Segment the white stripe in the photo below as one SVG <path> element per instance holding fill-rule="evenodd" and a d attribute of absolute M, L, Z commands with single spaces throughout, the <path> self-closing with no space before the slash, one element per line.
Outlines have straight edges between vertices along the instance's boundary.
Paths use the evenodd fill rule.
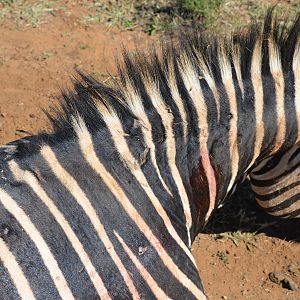
<path fill-rule="evenodd" d="M 108 116 L 103 113 L 103 119 L 111 133 L 115 146 L 118 151 L 120 156 L 125 163 L 127 168 L 129 168 L 131 172 L 139 183 L 149 198 L 155 209 L 164 222 L 166 228 L 170 234 L 170 235 L 178 244 L 192 261 L 196 265 L 194 258 L 188 248 L 182 240 L 173 226 L 167 214 L 159 200 L 155 195 L 148 182 L 144 174 L 141 169 L 139 164 L 133 156 L 129 149 L 124 136 L 125 134 L 122 127 L 120 119 L 117 116 L 111 117 L 111 111 Z M 78 120 L 73 122 L 75 130 L 79 136 L 79 142 L 86 140 L 84 134 L 88 134 L 88 132 L 81 129 L 85 127 L 84 121 L 78 117 Z M 106 109 L 103 106 L 102 110 Z M 82 148 L 83 153 L 84 148 Z"/>
<path fill-rule="evenodd" d="M 260 154 L 264 136 L 265 127 L 264 126 L 263 115 L 264 105 L 263 86 L 261 72 L 262 56 L 261 51 L 262 43 L 259 38 L 256 42 L 253 52 L 252 60 L 251 65 L 251 80 L 254 94 L 255 116 L 256 121 L 255 142 L 253 157 L 251 162 L 248 167 L 246 171 L 248 171 L 259 156 Z"/>
<path fill-rule="evenodd" d="M 2 239 L 0 236 L 0 260 L 8 271 L 9 274 L 14 284 L 15 285 L 19 295 L 23 300 L 31 300 L 35 299 L 34 295 L 30 286 L 23 272 L 15 258 L 13 254 L 9 249 L 6 244 Z"/>
<path fill-rule="evenodd" d="M 179 68 L 185 87 L 188 92 L 196 110 L 198 121 L 198 128 L 200 132 L 199 137 L 199 147 L 200 145 L 199 153 L 204 151 L 208 152 L 207 147 L 207 143 L 209 132 L 208 133 L 207 114 L 207 108 L 202 91 L 199 81 L 199 77 L 197 76 L 196 72 L 190 62 L 188 57 L 182 55 L 180 62 L 181 63 Z"/>
<path fill-rule="evenodd" d="M 207 299 L 203 293 L 178 267 L 173 261 L 147 224 L 139 213 L 135 208 L 127 197 L 125 193 L 113 177 L 102 164 L 95 152 L 90 134 L 84 124 L 80 124 L 81 128 L 77 128 L 77 133 L 79 136 L 79 142 L 86 159 L 93 170 L 95 171 L 110 190 L 116 199 L 139 229 L 143 233 L 160 257 L 163 263 L 175 278 L 184 286 L 194 294 L 197 299 Z"/>
<path fill-rule="evenodd" d="M 279 50 L 275 43 L 272 39 L 269 39 L 269 61 L 271 73 L 275 83 L 275 97 L 276 101 L 277 123 L 277 128 L 276 141 L 274 147 L 271 152 L 271 154 L 275 153 L 280 149 L 283 144 L 285 140 L 286 128 L 285 106 L 284 89 L 285 84 L 284 83 L 284 79 Z"/>
<path fill-rule="evenodd" d="M 294 79 L 295 97 L 294 101 L 295 101 L 296 114 L 297 122 L 298 135 L 297 142 L 300 142 L 300 37 L 298 37 L 298 40 L 296 45 L 294 54 L 293 59 L 293 65 Z"/>
<path fill-rule="evenodd" d="M 138 93 L 131 85 L 128 80 L 126 87 L 124 88 L 125 98 L 128 103 L 122 101 L 125 106 L 127 106 L 136 117 L 140 126 L 144 139 L 146 145 L 150 150 L 150 158 L 152 163 L 161 182 L 164 188 L 171 197 L 173 196 L 169 188 L 163 179 L 159 168 L 157 163 L 156 156 L 156 147 L 153 141 L 152 132 L 152 128 L 144 109 L 141 98 Z"/>
<path fill-rule="evenodd" d="M 235 71 L 235 73 L 237 77 L 238 84 L 241 90 L 242 98 L 243 100 L 244 96 L 244 88 L 242 76 L 241 67 L 241 58 L 240 49 L 238 45 L 234 44 L 233 40 L 232 42 L 231 40 L 232 46 L 231 44 L 232 50 L 232 60 Z"/>
<path fill-rule="evenodd" d="M 274 156 L 269 156 L 271 157 L 268 157 L 259 162 L 259 164 L 255 166 L 256 167 L 252 169 L 251 172 L 251 177 L 256 175 L 253 174 L 256 173 L 263 169 L 267 164 L 273 157 Z"/>
<path fill-rule="evenodd" d="M 300 172 L 299 167 L 292 172 L 281 178 L 280 181 L 270 185 L 266 186 L 257 186 L 253 184 L 251 184 L 251 188 L 256 194 L 263 195 L 269 194 L 281 189 L 297 181 L 298 180 L 300 180 Z M 252 178 L 252 177 L 253 176 L 249 177 Z"/>
<path fill-rule="evenodd" d="M 290 170 L 298 164 L 300 160 L 300 154 L 291 161 L 289 161 L 295 150 L 300 146 L 296 145 L 284 154 L 276 165 L 276 166 L 266 172 L 262 174 L 251 174 L 251 178 L 258 180 L 271 180 L 279 176 L 280 176 L 288 170 Z"/>
<path fill-rule="evenodd" d="M 3 205 L 14 217 L 17 220 L 34 243 L 38 250 L 42 258 L 43 262 L 47 268 L 58 291 L 60 296 L 64 299 L 74 299 L 73 295 L 69 288 L 66 280 L 62 272 L 59 267 L 57 262 L 51 252 L 51 251 L 43 238 L 40 233 L 30 219 L 25 213 L 18 205 L 13 198 L 9 196 L 6 192 L 0 189 L 0 201 Z"/>
<path fill-rule="evenodd" d="M 179 111 L 180 117 L 182 120 L 183 138 L 183 142 L 186 146 L 187 145 L 188 141 L 188 123 L 187 114 L 177 86 L 175 70 L 174 69 L 174 64 L 172 60 L 172 58 L 169 58 L 168 66 L 168 70 L 165 70 L 165 73 L 172 97 Z"/>
<path fill-rule="evenodd" d="M 48 196 L 37 180 L 29 171 L 25 171 L 20 168 L 15 161 L 11 160 L 9 163 L 10 168 L 16 179 L 24 182 L 28 184 L 36 194 L 39 198 L 47 207 L 66 235 L 71 244 L 78 255 L 88 274 L 91 280 L 101 299 L 111 299 L 106 289 L 102 280 L 97 272 L 94 267 L 90 259 L 83 246 L 72 229 L 70 225 L 63 215 Z"/>
<path fill-rule="evenodd" d="M 277 182 L 273 184 L 269 184 L 268 186 L 261 186 L 251 185 L 254 192 L 261 195 L 271 193 L 282 188 L 291 184 L 297 181 L 300 174 L 300 169 L 296 168 L 294 171 L 290 171 L 300 162 L 300 154 L 294 157 L 292 161 L 288 162 L 293 154 L 299 149 L 299 145 L 295 145 L 295 146 L 285 153 L 285 154 L 274 168 L 260 175 L 250 174 L 250 178 L 252 178 L 260 181 L 267 180 L 271 180 L 287 172 L 290 172 L 285 175 Z M 265 165 L 265 161 L 263 161 L 262 164 Z"/>
<path fill-rule="evenodd" d="M 87 216 L 90 220 L 94 228 L 97 233 L 100 240 L 101 240 L 114 263 L 119 270 L 128 288 L 134 299 L 140 299 L 140 298 L 132 280 L 116 251 L 106 232 L 106 231 L 97 214 L 83 190 L 80 187 L 76 181 L 60 164 L 51 148 L 48 146 L 42 146 L 41 153 L 43 157 L 56 176 L 70 193 L 72 196 L 82 208 Z M 90 149 L 84 149 L 87 151 Z"/>
<path fill-rule="evenodd" d="M 205 217 L 205 222 L 207 222 L 214 208 L 216 199 L 216 191 L 215 184 L 216 186 L 214 171 L 211 165 L 209 157 L 209 151 L 207 145 L 209 133 L 207 119 L 208 113 L 207 108 L 201 86 L 200 85 L 199 78 L 190 62 L 189 58 L 185 56 L 181 56 L 181 63 L 179 68 L 183 81 L 193 103 L 196 110 L 198 120 L 199 138 L 199 150 L 202 162 L 203 167 L 205 170 L 205 175 L 207 179 L 209 192 L 209 207 Z M 210 81 L 212 80 L 208 73 L 204 79 L 209 81 L 211 85 L 214 84 Z M 202 59 L 198 57 L 200 64 L 206 65 L 199 59 Z"/>
<path fill-rule="evenodd" d="M 157 282 L 155 281 L 151 275 L 146 269 L 140 262 L 139 260 L 130 249 L 126 244 L 120 235 L 115 231 L 113 232 L 121 244 L 124 250 L 134 264 L 145 281 L 150 289 L 157 299 L 169 299 L 169 298 L 165 293 L 159 286 Z"/>
<path fill-rule="evenodd" d="M 213 78 L 211 70 L 208 66 L 205 59 L 201 53 L 196 49 L 194 49 L 195 55 L 197 59 L 197 62 L 201 71 L 203 75 L 203 79 L 205 80 L 209 87 L 214 97 L 215 102 L 217 110 L 217 124 L 219 123 L 220 119 L 220 109 L 221 105 L 220 100 L 220 96 L 218 92 L 216 84 Z M 186 64 L 189 60 L 188 58 L 184 58 Z M 193 67 L 189 63 L 189 68 Z M 184 68 L 181 72 L 185 72 Z"/>
<path fill-rule="evenodd" d="M 290 214 L 294 212 L 295 211 L 300 209 L 300 201 L 299 199 L 292 204 L 286 208 L 283 209 L 279 211 L 274 212 L 270 212 L 269 214 L 280 217 L 281 216 L 286 214 Z"/>
<path fill-rule="evenodd" d="M 257 198 L 257 201 L 261 207 L 266 208 L 271 208 L 278 205 L 283 202 L 298 194 L 300 192 L 299 190 L 299 186 L 295 186 L 297 187 L 292 188 L 277 196 L 267 201 L 259 200 L 259 198 Z"/>
<path fill-rule="evenodd" d="M 187 193 L 184 186 L 181 176 L 176 164 L 176 147 L 175 134 L 173 131 L 173 115 L 168 110 L 161 96 L 159 91 L 154 82 L 153 82 L 148 78 L 145 77 L 143 81 L 144 81 L 146 90 L 157 112 L 160 116 L 164 127 L 166 136 L 165 143 L 165 148 L 167 156 L 167 162 L 169 166 L 172 176 L 175 182 L 178 189 L 179 195 L 181 199 L 186 220 L 187 233 L 188 237 L 188 245 L 191 246 L 191 239 L 190 234 L 192 223 L 192 218 L 190 205 Z"/>
<path fill-rule="evenodd" d="M 238 136 L 238 112 L 236 95 L 233 80 L 231 66 L 229 60 L 225 51 L 224 46 L 221 46 L 219 50 L 219 60 L 220 66 L 221 76 L 226 92 L 229 103 L 230 112 L 232 116 L 230 120 L 229 139 L 229 146 L 231 165 L 231 178 L 227 190 L 227 194 L 231 190 L 236 180 L 237 175 L 239 166 Z"/>

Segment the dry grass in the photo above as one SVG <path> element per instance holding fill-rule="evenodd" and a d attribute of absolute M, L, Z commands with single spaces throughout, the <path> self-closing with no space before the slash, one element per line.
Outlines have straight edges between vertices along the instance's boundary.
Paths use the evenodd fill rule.
<path fill-rule="evenodd" d="M 13 20 L 18 27 L 24 27 L 29 26 L 36 27 L 42 24 L 48 14 L 55 14 L 56 8 L 58 1 L 54 0 L 42 1 L 44 0 L 36 0 L 32 1 L 24 0 L 0 0 L 0 24 L 5 20 L 9 19 Z"/>

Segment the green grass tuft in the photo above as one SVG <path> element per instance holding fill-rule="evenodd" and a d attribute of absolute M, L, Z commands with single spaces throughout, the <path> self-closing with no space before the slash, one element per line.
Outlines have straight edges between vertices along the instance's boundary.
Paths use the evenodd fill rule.
<path fill-rule="evenodd" d="M 48 50 L 43 52 L 42 51 L 41 58 L 42 60 L 46 60 L 53 56 L 54 55 L 58 53 L 54 50 Z"/>
<path fill-rule="evenodd" d="M 57 2 L 57 0 L 50 0 L 46 1 L 40 0 L 31 1 L 25 0 L 0 0 L 0 23 L 2 23 L 6 20 L 13 20 L 18 27 L 24 26 L 28 26 L 37 27 L 44 22 L 45 18 L 47 14 L 54 14 L 55 9 L 54 6 Z"/>
<path fill-rule="evenodd" d="M 227 250 L 226 252 L 222 251 L 217 251 L 216 256 L 222 261 L 224 265 L 227 265 L 228 261 L 228 256 L 229 252 Z"/>
<path fill-rule="evenodd" d="M 178 0 L 179 8 L 183 11 L 185 11 L 191 15 L 200 15 L 203 19 L 204 25 L 206 28 L 208 27 L 215 22 L 216 17 L 221 4 L 225 1 L 222 0 Z"/>
<path fill-rule="evenodd" d="M 118 0 L 102 1 L 104 0 L 73 0 L 72 5 L 78 4 L 84 8 L 83 11 L 82 21 L 85 25 L 102 24 L 127 30 L 138 28 L 150 35 L 163 32 L 175 33 L 180 28 L 185 27 L 203 29 L 216 33 L 225 33 L 237 28 L 245 26 L 250 22 L 254 20 L 261 21 L 265 15 L 268 8 L 275 3 L 271 0 L 240 0 L 238 1 L 230 0 Z M 18 27 L 27 26 L 37 27 L 44 22 L 47 14 L 55 14 L 57 10 L 70 9 L 69 5 L 60 0 L 0 0 L 0 24 L 7 20 L 12 20 L 16 23 Z M 275 8 L 275 14 L 279 16 L 279 20 L 287 18 L 291 20 L 300 12 L 300 4 L 299 0 L 279 1 Z M 63 4 L 65 7 L 58 7 Z"/>
<path fill-rule="evenodd" d="M 213 235 L 216 240 L 220 240 L 227 239 L 231 240 L 235 246 L 238 246 L 238 242 L 240 241 L 244 243 L 247 249 L 250 250 L 250 246 L 252 246 L 256 247 L 256 243 L 255 245 L 256 239 L 256 232 L 244 232 L 237 230 L 239 231 L 233 232 L 226 232 L 218 234 Z"/>
<path fill-rule="evenodd" d="M 106 3 L 102 1 L 86 1 L 86 5 L 89 11 L 88 15 L 84 17 L 84 23 L 87 24 L 105 23 L 110 26 L 122 27 L 126 28 L 134 26 L 133 16 L 134 18 L 134 10 L 133 1 L 127 0 L 123 1 L 113 0 Z"/>
<path fill-rule="evenodd" d="M 189 25 L 196 19 L 212 20 L 218 5 L 216 4 L 224 0 L 213 0 L 214 4 L 207 4 L 212 1 L 203 0 L 205 1 L 201 7 L 192 7 L 183 1 L 160 0 L 156 1 L 152 0 L 148 1 L 144 0 L 126 0 L 124 1 L 113 0 L 104 3 L 101 1 L 86 2 L 85 4 L 89 12 L 87 16 L 85 16 L 83 22 L 87 25 L 91 24 L 104 23 L 110 26 L 115 26 L 120 28 L 129 29 L 139 27 L 145 32 L 151 35 L 161 32 L 171 31 L 181 26 Z M 202 25 L 202 21 L 197 23 Z"/>

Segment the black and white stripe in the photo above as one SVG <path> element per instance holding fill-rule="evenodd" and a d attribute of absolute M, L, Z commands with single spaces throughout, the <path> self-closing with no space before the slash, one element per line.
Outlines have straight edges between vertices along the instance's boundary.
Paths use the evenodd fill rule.
<path fill-rule="evenodd" d="M 300 217 L 300 145 L 296 145 L 280 155 L 273 156 L 264 160 L 256 167 L 252 171 L 250 175 L 251 186 L 256 196 L 258 204 L 267 212 L 273 215 L 287 218 L 294 217 Z"/>

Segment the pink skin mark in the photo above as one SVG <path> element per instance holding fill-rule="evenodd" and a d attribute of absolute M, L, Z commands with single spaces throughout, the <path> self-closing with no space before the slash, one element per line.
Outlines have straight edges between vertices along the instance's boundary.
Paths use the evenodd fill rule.
<path fill-rule="evenodd" d="M 216 180 L 214 170 L 210 162 L 209 154 L 207 151 L 203 151 L 199 154 L 201 155 L 201 160 L 203 168 L 204 169 L 208 184 L 209 190 L 209 195 L 210 199 L 209 203 L 209 207 L 205 217 L 205 224 L 206 224 L 215 206 L 216 196 Z"/>

